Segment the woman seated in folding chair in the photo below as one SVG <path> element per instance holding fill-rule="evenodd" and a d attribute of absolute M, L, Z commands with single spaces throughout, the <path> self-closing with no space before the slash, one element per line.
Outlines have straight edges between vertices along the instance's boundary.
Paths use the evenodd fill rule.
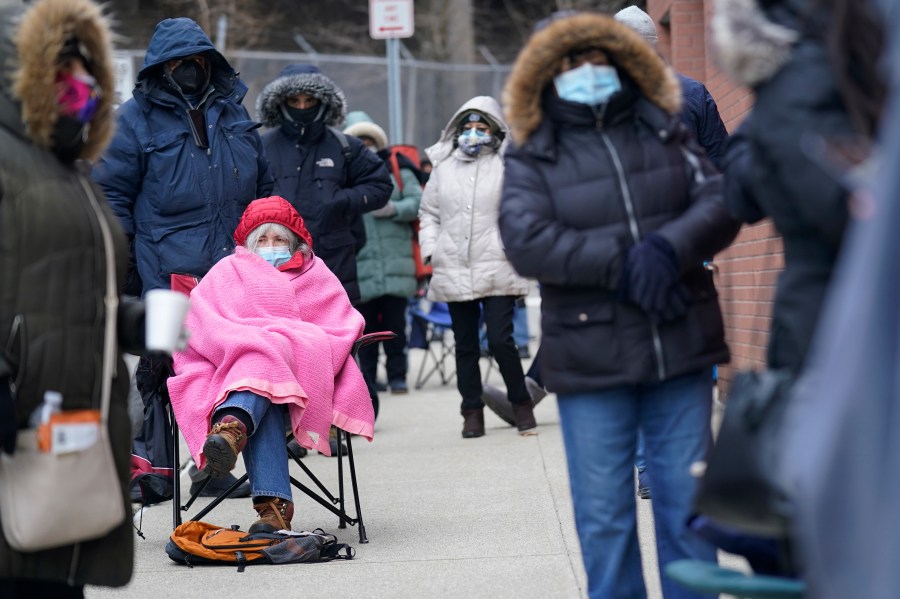
<path fill-rule="evenodd" d="M 365 382 L 351 354 L 354 342 L 363 334 L 364 319 L 352 306 L 338 278 L 311 252 L 312 240 L 298 212 L 282 197 L 258 199 L 247 207 L 235 233 L 236 251 L 216 264 L 191 293 L 191 309 L 185 324 L 191 335 L 186 351 L 174 355 L 175 374 L 168 382 L 173 411 L 197 466 L 216 477 L 233 470 L 238 453 L 242 452 L 252 488 L 253 505 L 260 518 L 249 528 L 250 533 L 290 528 L 294 511 L 288 468 L 284 413 L 286 407 L 293 433 L 300 445 L 330 455 L 329 432 L 331 425 L 372 440 L 375 415 Z"/>

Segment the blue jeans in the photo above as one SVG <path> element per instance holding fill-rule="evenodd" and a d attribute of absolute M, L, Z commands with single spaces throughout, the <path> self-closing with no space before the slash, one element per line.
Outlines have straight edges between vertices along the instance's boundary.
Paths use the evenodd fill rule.
<path fill-rule="evenodd" d="M 232 391 L 224 402 L 217 407 L 217 411 L 224 408 L 235 408 L 245 411 L 253 424 L 253 430 L 242 453 L 246 470 L 250 480 L 252 497 L 275 497 L 292 501 L 288 464 L 288 457 L 286 444 L 285 407 L 273 404 L 266 398 L 249 391 Z"/>
<path fill-rule="evenodd" d="M 648 468 L 653 475 L 653 508 L 658 559 L 661 572 L 668 563 L 679 559 L 693 558 L 716 562 L 716 548 L 685 528 L 697 482 L 688 472 L 692 463 L 705 459 L 711 436 L 710 428 L 712 383 L 709 369 L 699 373 L 681 376 L 658 384 L 633 386 L 573 394 L 558 394 L 558 404 L 566 452 L 576 525 L 588 580 L 588 594 L 592 599 L 645 598 L 646 593 L 642 572 L 637 527 L 633 472 L 639 428 L 644 435 Z M 661 573 L 662 593 L 666 599 L 705 597 L 675 584 Z"/>
<path fill-rule="evenodd" d="M 639 473 L 643 473 L 646 469 L 645 446 L 643 435 L 639 430 L 636 452 L 635 465 Z"/>

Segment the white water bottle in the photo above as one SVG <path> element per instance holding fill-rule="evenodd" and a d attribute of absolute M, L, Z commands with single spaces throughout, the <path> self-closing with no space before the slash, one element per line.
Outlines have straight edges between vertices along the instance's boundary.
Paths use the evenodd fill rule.
<path fill-rule="evenodd" d="M 43 423 L 48 423 L 52 415 L 61 411 L 63 397 L 61 393 L 57 391 L 47 390 L 44 394 L 44 398 L 42 404 L 35 409 L 31 416 L 29 423 L 31 428 L 36 428 Z"/>

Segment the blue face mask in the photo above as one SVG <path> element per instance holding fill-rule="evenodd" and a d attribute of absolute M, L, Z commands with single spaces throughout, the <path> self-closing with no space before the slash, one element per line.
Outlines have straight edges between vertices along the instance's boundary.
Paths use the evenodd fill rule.
<path fill-rule="evenodd" d="M 606 103 L 612 95 L 621 90 L 621 83 L 615 68 L 609 65 L 594 65 L 587 63 L 577 68 L 562 73 L 554 79 L 557 95 L 563 100 L 595 106 Z"/>
<path fill-rule="evenodd" d="M 257 254 L 268 262 L 274 267 L 277 267 L 287 262 L 292 256 L 292 254 L 287 246 L 275 246 L 273 247 L 259 247 L 255 250 Z"/>
<path fill-rule="evenodd" d="M 476 129 L 466 129 L 457 138 L 458 145 L 462 151 L 471 156 L 478 155 L 484 145 L 490 144 L 493 138 L 490 134 Z"/>

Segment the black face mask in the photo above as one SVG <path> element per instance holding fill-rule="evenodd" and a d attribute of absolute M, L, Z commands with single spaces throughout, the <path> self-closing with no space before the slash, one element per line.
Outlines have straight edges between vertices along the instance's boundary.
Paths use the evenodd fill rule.
<path fill-rule="evenodd" d="M 171 71 L 171 79 L 182 91 L 185 95 L 192 95 L 202 92 L 207 87 L 210 77 L 209 71 L 205 68 L 196 60 L 188 60 L 183 62 Z"/>
<path fill-rule="evenodd" d="M 57 157 L 61 161 L 68 164 L 74 162 L 79 156 L 87 140 L 87 130 L 88 124 L 74 118 L 66 116 L 60 116 L 55 124 L 52 136 L 52 151 Z"/>
<path fill-rule="evenodd" d="M 318 120 L 322 106 L 321 102 L 318 104 L 310 108 L 303 109 L 295 108 L 285 105 L 285 109 L 287 113 L 294 122 L 299 125 L 308 125 Z"/>

